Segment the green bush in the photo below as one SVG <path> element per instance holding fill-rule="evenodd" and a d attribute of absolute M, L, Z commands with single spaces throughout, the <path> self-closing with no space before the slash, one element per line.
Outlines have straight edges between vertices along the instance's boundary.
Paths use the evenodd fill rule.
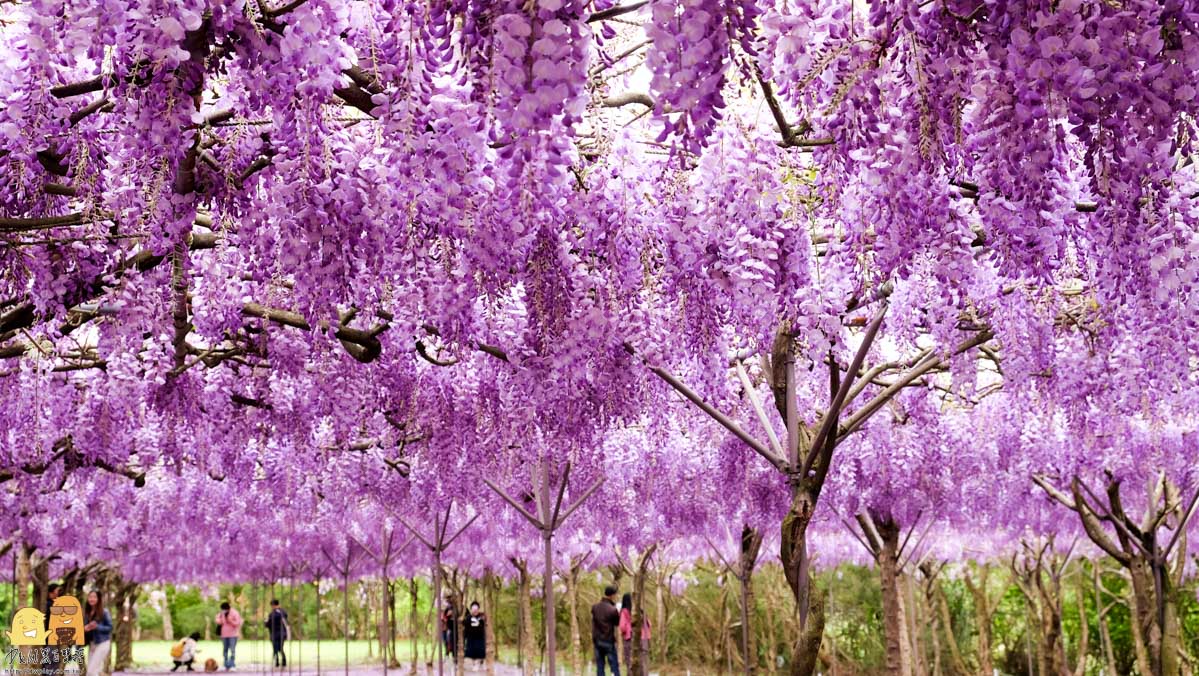
<path fill-rule="evenodd" d="M 163 627 L 161 614 L 157 611 L 144 599 L 137 605 L 137 625 L 143 638 L 162 638 L 162 631 Z"/>

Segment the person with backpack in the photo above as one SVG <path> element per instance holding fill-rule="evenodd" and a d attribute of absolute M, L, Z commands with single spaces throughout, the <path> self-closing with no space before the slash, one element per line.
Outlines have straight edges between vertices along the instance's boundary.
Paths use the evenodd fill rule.
<path fill-rule="evenodd" d="M 284 651 L 284 641 L 289 638 L 289 626 L 287 622 L 287 613 L 280 606 L 280 602 L 274 598 L 270 603 L 271 611 L 264 624 L 268 629 L 273 651 L 273 662 L 275 667 L 287 667 L 286 655 Z"/>
<path fill-rule="evenodd" d="M 201 637 L 200 632 L 194 632 L 173 645 L 171 649 L 171 655 L 174 665 L 170 671 L 174 672 L 181 666 L 186 666 L 186 671 L 194 671 L 193 666 L 195 656 L 198 651 L 197 642 Z"/>
<path fill-rule="evenodd" d="M 221 611 L 217 616 L 215 621 L 220 628 L 220 633 L 225 671 L 234 670 L 236 648 L 243 622 L 239 613 L 226 602 L 221 602 Z"/>

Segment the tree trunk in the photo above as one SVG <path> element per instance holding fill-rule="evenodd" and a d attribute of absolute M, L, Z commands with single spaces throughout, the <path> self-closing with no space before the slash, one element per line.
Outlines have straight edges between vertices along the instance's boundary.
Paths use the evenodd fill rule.
<path fill-rule="evenodd" d="M 566 586 L 566 596 L 568 607 L 568 618 L 570 639 L 569 658 L 571 673 L 576 674 L 582 674 L 583 662 L 582 641 L 578 616 L 579 598 L 579 578 L 583 561 L 582 557 L 573 557 L 568 573 L 564 578 Z"/>
<path fill-rule="evenodd" d="M 126 671 L 132 666 L 133 628 L 136 622 L 136 599 L 138 587 L 135 583 L 127 583 L 115 574 L 112 579 L 112 588 L 116 590 L 112 604 L 114 626 L 113 637 L 115 652 L 115 659 L 112 667 L 114 671 Z"/>
<path fill-rule="evenodd" d="M 454 638 L 454 651 L 452 656 L 455 667 L 455 673 L 461 676 L 465 671 L 464 640 L 463 632 L 464 624 L 464 607 L 465 601 L 464 590 L 466 582 L 465 575 L 456 567 L 452 567 L 448 576 L 443 572 L 442 577 L 443 583 L 448 590 L 450 604 L 453 610 L 452 625 L 452 634 Z"/>
<path fill-rule="evenodd" d="M 908 635 L 898 558 L 900 528 L 890 519 L 874 518 L 874 523 L 881 540 L 881 549 L 878 557 L 879 571 L 881 580 L 884 623 L 886 666 L 887 672 L 895 676 L 912 676 L 912 667 L 910 649 L 910 641 Z"/>
<path fill-rule="evenodd" d="M 1134 558 L 1133 562 L 1129 569 L 1131 579 L 1130 592 L 1132 597 L 1130 629 L 1133 635 L 1137 669 L 1142 674 L 1155 676 L 1150 657 L 1149 629 L 1152 624 L 1153 603 L 1148 590 L 1152 583 L 1147 580 L 1148 576 L 1144 560 L 1139 556 Z"/>
<path fill-rule="evenodd" d="M 1178 615 L 1178 607 L 1174 595 L 1174 589 L 1168 570 L 1161 570 L 1163 580 L 1162 597 L 1159 601 L 1164 607 L 1165 623 L 1161 646 L 1161 673 L 1165 676 L 1181 676 L 1181 667 L 1180 648 L 1182 644 L 1181 625 Z M 1180 557 L 1184 557 L 1185 553 L 1180 553 Z"/>
<path fill-rule="evenodd" d="M 410 620 L 410 634 L 412 642 L 411 673 L 415 676 L 419 668 L 419 651 L 420 643 L 419 638 L 422 633 L 419 628 L 418 623 L 418 588 L 417 579 L 414 574 L 409 580 Z"/>
<path fill-rule="evenodd" d="M 1030 552 L 1024 563 L 1018 566 L 1013 556 L 1014 579 L 1026 600 L 1030 618 L 1028 626 L 1036 628 L 1037 673 L 1047 676 L 1068 676 L 1062 630 L 1061 573 L 1064 563 L 1055 563 L 1052 557 L 1052 537 L 1042 545 L 1035 548 L 1026 546 Z M 1045 561 L 1047 553 L 1051 560 Z"/>
<path fill-rule="evenodd" d="M 1057 616 L 1050 604 L 1042 603 L 1038 614 L 1039 626 L 1038 672 L 1047 676 L 1064 676 L 1064 660 L 1060 657 L 1062 653 L 1061 628 L 1060 616 Z"/>
<path fill-rule="evenodd" d="M 911 576 L 901 572 L 900 576 L 901 592 L 904 596 L 906 610 L 905 621 L 907 628 L 907 634 L 910 640 L 910 653 L 912 657 L 912 674 L 924 674 L 928 672 L 925 662 L 925 652 L 922 647 L 921 634 L 921 629 L 925 624 L 925 610 L 915 592 L 915 579 Z"/>
<path fill-rule="evenodd" d="M 1101 613 L 1098 619 L 1099 628 L 1105 663 L 1105 676 L 1117 676 L 1118 674 L 1114 652 L 1114 648 L 1108 623 L 1107 624 L 1106 613 Z"/>
<path fill-rule="evenodd" d="M 455 653 L 456 673 L 460 676 L 465 673 L 465 638 L 464 634 L 466 610 L 464 589 L 467 581 L 463 579 L 459 582 L 460 570 L 454 569 L 454 591 Z M 464 578 L 466 574 L 462 573 Z"/>
<path fill-rule="evenodd" d="M 973 673 L 964 660 L 953 630 L 952 617 L 947 598 L 941 583 L 937 580 L 932 565 L 925 563 L 919 567 L 926 578 L 926 598 L 933 621 L 932 630 L 934 642 L 934 654 L 939 662 L 941 653 L 940 642 L 944 639 L 949 658 L 949 670 L 956 676 L 969 676 Z M 986 676 L 990 676 L 989 671 Z"/>
<path fill-rule="evenodd" d="M 389 641 L 389 609 L 390 603 L 388 586 L 388 580 L 383 579 L 381 583 L 379 611 L 376 615 L 375 620 L 376 638 L 380 655 L 384 664 L 390 666 Z"/>
<path fill-rule="evenodd" d="M 992 615 L 986 587 L 989 569 L 983 566 L 980 582 L 976 585 L 968 572 L 964 574 L 964 581 L 973 599 L 974 612 L 976 629 L 976 650 L 979 667 L 978 672 L 979 676 L 991 676 L 994 672 L 991 648 L 992 643 L 991 638 L 992 633 L 991 624 Z"/>
<path fill-rule="evenodd" d="M 161 611 L 163 630 L 163 638 L 168 641 L 173 641 L 174 637 L 173 624 L 171 612 L 170 597 L 168 593 L 167 584 L 162 584 L 161 588 L 163 596 Z"/>
<path fill-rule="evenodd" d="M 936 613 L 930 609 L 930 616 L 931 630 L 930 634 L 932 651 L 933 668 L 931 673 L 935 676 L 942 676 L 941 656 L 940 641 L 939 636 L 941 632 L 938 629 L 941 622 L 939 621 Z"/>
<path fill-rule="evenodd" d="M 799 634 L 791 667 L 790 676 L 810 676 L 816 673 L 825 620 L 824 612 L 827 592 L 822 591 L 811 597 L 807 619 Z"/>
<path fill-rule="evenodd" d="M 1082 571 L 1080 569 L 1076 602 L 1079 618 L 1080 634 L 1078 638 L 1078 645 L 1076 655 L 1076 665 L 1072 676 L 1085 676 L 1086 672 L 1087 655 L 1089 647 L 1089 627 L 1086 603 L 1086 581 Z"/>
<path fill-rule="evenodd" d="M 660 637 L 652 646 L 652 654 L 656 655 L 657 662 L 661 664 L 666 663 L 668 615 L 667 602 L 670 595 L 669 580 L 665 573 L 665 567 L 660 567 L 663 573 L 659 575 L 655 587 L 655 607 L 656 613 L 653 628 L 654 634 Z"/>
<path fill-rule="evenodd" d="M 763 537 L 761 532 L 744 525 L 740 541 L 740 551 L 736 573 L 741 589 L 740 604 L 741 608 L 742 658 L 745 675 L 752 676 L 756 673 L 758 665 L 758 646 L 753 627 L 756 605 L 753 587 L 753 574 L 758 558 Z"/>
<path fill-rule="evenodd" d="M 390 660 L 389 664 L 391 668 L 399 668 L 401 664 L 398 659 L 398 645 L 397 636 L 400 632 L 399 628 L 400 622 L 397 610 L 398 599 L 397 598 L 397 588 L 398 582 L 388 581 L 387 585 L 388 605 L 387 610 L 389 621 L 389 646 Z"/>
<path fill-rule="evenodd" d="M 645 615 L 644 592 L 648 566 L 657 547 L 656 543 L 651 545 L 642 555 L 634 573 L 632 624 L 633 624 L 631 658 L 629 669 L 629 676 L 645 676 L 648 667 L 647 663 L 648 657 L 642 647 L 641 632 L 645 622 Z"/>
<path fill-rule="evenodd" d="M 30 594 L 33 574 L 32 561 L 34 547 L 22 543 L 17 549 L 16 576 L 15 580 L 16 590 L 16 608 L 28 607 L 32 605 Z"/>
<path fill-rule="evenodd" d="M 523 560 L 514 558 L 510 560 L 518 572 L 519 643 L 520 647 L 522 676 L 533 676 L 536 657 L 536 652 L 534 644 L 534 632 L 532 614 L 531 591 L 531 580 L 528 570 L 527 563 Z"/>
<path fill-rule="evenodd" d="M 805 477 L 794 491 L 790 508 L 782 523 L 780 545 L 780 558 L 785 577 L 795 602 L 796 611 L 800 619 L 800 631 L 794 646 L 791 676 L 812 676 L 817 666 L 824 625 L 823 608 L 823 598 L 817 604 L 810 593 L 809 564 L 806 546 L 806 531 L 811 519 L 821 487 L 820 483 Z M 820 605 L 820 618 L 816 621 L 816 605 Z"/>
<path fill-rule="evenodd" d="M 49 600 L 48 593 L 48 587 L 50 579 L 49 574 L 49 563 L 48 559 L 36 555 L 32 551 L 30 556 L 31 570 L 31 581 L 33 585 L 33 606 L 39 609 L 45 609 Z"/>
<path fill-rule="evenodd" d="M 483 583 L 484 587 L 485 639 L 485 663 L 487 676 L 494 676 L 497 648 L 494 622 L 495 612 L 497 608 L 496 594 L 500 586 L 500 581 L 489 568 L 485 571 Z"/>

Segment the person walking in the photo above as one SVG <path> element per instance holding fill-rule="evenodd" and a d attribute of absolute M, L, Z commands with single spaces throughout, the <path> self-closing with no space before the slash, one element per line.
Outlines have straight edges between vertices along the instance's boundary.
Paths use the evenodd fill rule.
<path fill-rule="evenodd" d="M 240 634 L 243 620 L 238 612 L 227 602 L 222 602 L 220 607 L 221 611 L 216 617 L 215 621 L 220 628 L 224 666 L 227 671 L 235 669 L 235 661 L 236 647 Z"/>
<path fill-rule="evenodd" d="M 608 585 L 604 590 L 604 597 L 598 602 L 592 606 L 592 635 L 595 652 L 595 657 L 597 676 L 604 676 L 604 665 L 606 660 L 613 676 L 620 676 L 616 645 L 615 632 L 620 620 L 620 613 L 616 607 L 615 601 L 618 590 L 616 586 Z"/>
<path fill-rule="evenodd" d="M 638 674 L 633 674 L 631 670 L 632 659 L 632 652 L 634 644 L 633 631 L 633 594 L 625 593 L 622 598 L 620 611 L 619 630 L 622 641 L 622 660 L 630 676 L 641 676 Z M 649 644 L 650 636 L 650 625 L 648 617 L 644 617 L 639 641 L 641 653 L 641 673 L 647 673 L 648 669 Z"/>
<path fill-rule="evenodd" d="M 463 632 L 465 644 L 464 649 L 464 655 L 466 659 L 477 661 L 476 666 L 480 666 L 486 657 L 486 642 L 485 627 L 486 619 L 481 610 L 478 602 L 472 602 L 469 608 L 470 614 L 466 619 Z"/>
<path fill-rule="evenodd" d="M 276 598 L 270 602 L 271 611 L 264 624 L 268 629 L 273 651 L 273 666 L 278 667 L 287 667 L 287 662 L 283 642 L 289 638 L 288 634 L 287 613 L 280 607 L 280 603 Z"/>
<path fill-rule="evenodd" d="M 441 615 L 441 620 L 442 636 L 446 656 L 454 657 L 456 653 L 458 626 L 457 610 L 452 600 L 446 603 L 447 604 Z"/>
<path fill-rule="evenodd" d="M 113 627 L 110 612 L 104 608 L 101 592 L 93 589 L 86 597 L 85 624 L 84 623 L 85 642 L 89 647 L 87 659 L 87 676 L 100 676 L 104 671 L 111 648 L 111 638 Z"/>
<path fill-rule="evenodd" d="M 194 671 L 193 666 L 197 650 L 197 642 L 201 637 L 200 632 L 194 632 L 181 641 L 180 650 L 178 656 L 173 654 L 172 658 L 174 665 L 170 671 L 174 672 L 181 666 L 186 666 L 186 671 Z"/>

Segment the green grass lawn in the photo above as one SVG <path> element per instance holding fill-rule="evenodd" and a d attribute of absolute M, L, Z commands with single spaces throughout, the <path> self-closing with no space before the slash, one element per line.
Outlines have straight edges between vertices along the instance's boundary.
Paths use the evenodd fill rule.
<path fill-rule="evenodd" d="M 141 669 L 173 666 L 169 651 L 175 641 L 151 640 L 141 640 L 133 644 L 134 667 Z M 270 662 L 272 655 L 269 641 L 262 640 L 240 639 L 237 645 L 236 661 L 238 665 L 262 664 Z M 348 660 L 350 665 L 380 663 L 380 658 L 377 642 L 372 640 L 350 640 L 348 644 Z M 317 658 L 317 641 L 313 640 L 290 641 L 285 644 L 289 662 L 296 665 L 315 666 Z M 341 640 L 321 640 L 319 644 L 321 667 L 339 667 L 346 664 L 346 647 Z M 219 640 L 198 641 L 197 668 L 210 656 L 222 664 L 222 647 Z M 401 639 L 397 643 L 397 652 L 402 663 L 410 662 L 412 655 L 413 641 Z M 514 662 L 516 657 L 515 649 L 501 645 L 499 655 L 501 661 Z M 428 641 L 421 641 L 420 656 L 428 655 Z"/>

